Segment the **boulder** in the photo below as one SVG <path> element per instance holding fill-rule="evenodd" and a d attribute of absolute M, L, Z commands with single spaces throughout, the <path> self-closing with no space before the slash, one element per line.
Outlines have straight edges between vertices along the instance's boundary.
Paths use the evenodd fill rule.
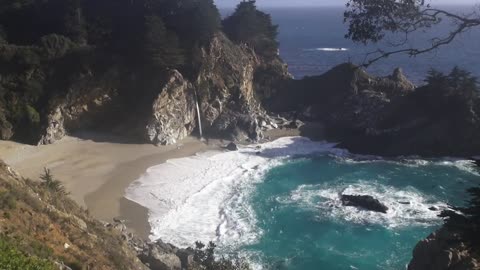
<path fill-rule="evenodd" d="M 383 213 L 387 213 L 388 207 L 383 204 L 379 201 L 373 197 L 368 195 L 343 195 L 342 193 L 341 198 L 342 204 L 345 206 L 352 206 L 361 208 L 370 211 L 378 212 Z"/>
<path fill-rule="evenodd" d="M 146 248 L 138 255 L 139 259 L 151 269 L 160 270 L 178 270 L 182 269 L 181 259 L 175 254 L 176 250 L 172 247 L 162 242 L 152 243 L 148 244 Z"/>
<path fill-rule="evenodd" d="M 425 239 L 419 242 L 414 249 L 413 253 L 413 257 L 408 266 L 408 270 L 480 270 L 480 264 L 473 254 L 471 249 L 462 240 L 460 234 L 444 227 L 433 233 Z"/>
<path fill-rule="evenodd" d="M 238 148 L 236 144 L 232 142 L 230 143 L 226 146 L 226 148 L 227 150 L 232 151 L 238 151 Z"/>

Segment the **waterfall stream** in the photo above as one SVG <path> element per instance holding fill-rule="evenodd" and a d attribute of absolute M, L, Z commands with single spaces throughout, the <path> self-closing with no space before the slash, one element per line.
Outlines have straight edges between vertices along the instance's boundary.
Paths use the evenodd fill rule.
<path fill-rule="evenodd" d="M 195 89 L 194 91 L 195 95 L 195 99 L 196 105 L 197 115 L 199 130 L 200 138 L 203 139 L 203 134 L 201 120 L 200 110 L 199 106 L 197 93 Z"/>

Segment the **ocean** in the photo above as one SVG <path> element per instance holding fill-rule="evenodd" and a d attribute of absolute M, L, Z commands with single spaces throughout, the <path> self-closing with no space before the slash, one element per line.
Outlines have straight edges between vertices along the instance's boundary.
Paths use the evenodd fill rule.
<path fill-rule="evenodd" d="M 192 246 L 195 241 L 214 241 L 219 247 L 220 255 L 246 257 L 256 269 L 323 270 L 357 269 L 372 270 L 405 269 L 416 243 L 441 226 L 443 221 L 437 216 L 448 204 L 463 205 L 467 196 L 466 189 L 480 184 L 480 172 L 471 161 L 448 158 L 427 160 L 413 157 L 386 158 L 355 155 L 328 142 L 313 142 L 305 137 L 280 138 L 264 144 L 240 147 L 239 152 L 205 152 L 192 157 L 171 160 L 150 168 L 126 190 L 126 197 L 148 209 L 152 240 L 160 239 L 182 247 Z M 373 47 L 355 44 L 344 38 L 346 29 L 342 22 L 342 8 L 314 8 L 310 9 L 275 9 L 267 10 L 279 27 L 280 55 L 288 63 L 290 72 L 297 78 L 320 74 L 341 63 L 348 61 L 360 63 Z M 434 53 L 413 58 L 397 56 L 377 62 L 368 69 L 371 73 L 381 76 L 391 74 L 394 68 L 401 67 L 412 81 L 420 85 L 431 67 L 446 72 L 456 65 L 463 67 L 476 75 L 480 75 L 480 31 L 473 31 Z M 373 195 L 390 209 L 385 214 L 369 212 L 341 205 L 340 194 Z M 222 10 L 224 15 L 232 11 Z"/>
<path fill-rule="evenodd" d="M 259 145 L 244 146 L 237 152 L 208 152 L 185 158 L 175 159 L 151 168 L 127 189 L 126 197 L 149 209 L 149 222 L 152 228 L 150 240 L 161 239 L 181 247 L 192 246 L 195 241 L 209 242 L 213 241 L 219 246 L 220 256 L 238 256 L 248 259 L 255 269 L 288 269 L 295 270 L 322 269 L 328 270 L 347 269 L 383 270 L 390 269 L 404 269 L 411 258 L 412 251 L 417 242 L 441 226 L 443 220 L 437 216 L 448 204 L 463 205 L 467 196 L 466 189 L 480 184 L 479 171 L 471 161 L 447 158 L 427 160 L 416 158 L 383 159 L 379 157 L 354 155 L 327 142 L 314 142 L 302 137 L 289 137 Z M 355 195 L 371 195 L 386 205 L 389 209 L 386 214 L 365 211 L 352 207 L 341 206 L 340 194 Z"/>
<path fill-rule="evenodd" d="M 296 78 L 322 74 L 336 65 L 350 61 L 357 64 L 364 63 L 366 54 L 379 49 L 389 50 L 396 49 L 386 46 L 386 42 L 366 46 L 354 43 L 344 37 L 347 32 L 347 27 L 343 22 L 343 15 L 344 9 L 340 7 L 324 7 L 322 8 L 268 8 L 263 11 L 271 14 L 273 22 L 279 25 L 279 33 L 278 40 L 280 44 L 280 55 L 289 66 L 289 71 Z M 379 76 L 390 75 L 396 67 L 401 67 L 409 79 L 418 85 L 422 84 L 428 71 L 433 68 L 443 72 L 449 72 L 453 67 L 458 66 L 467 70 L 476 76 L 480 77 L 480 29 L 476 29 L 464 33 L 451 43 L 435 51 L 412 58 L 406 55 L 395 55 L 372 64 L 367 70 L 373 74 Z M 450 28 L 446 24 L 426 32 L 413 35 L 409 40 L 408 45 L 420 47 L 427 44 L 428 40 L 433 37 L 445 35 Z M 465 7 L 445 7 L 445 9 L 467 11 Z M 220 11 L 224 17 L 233 12 L 228 9 L 224 9 Z M 390 37 L 386 41 L 394 41 L 394 38 Z"/>

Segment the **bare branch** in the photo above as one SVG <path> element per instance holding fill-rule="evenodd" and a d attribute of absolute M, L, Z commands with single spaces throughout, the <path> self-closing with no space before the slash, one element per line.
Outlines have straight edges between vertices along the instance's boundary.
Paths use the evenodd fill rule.
<path fill-rule="evenodd" d="M 363 66 L 368 66 L 381 59 L 396 54 L 405 53 L 412 57 L 433 51 L 442 46 L 449 44 L 462 33 L 476 27 L 480 26 L 480 14 L 474 9 L 467 14 L 459 14 L 449 11 L 432 7 L 423 0 L 350 0 L 347 5 L 347 10 L 344 15 L 345 19 L 344 21 L 349 23 L 349 31 L 346 37 L 351 39 L 356 42 L 366 43 L 376 43 L 388 36 L 387 33 L 397 34 L 402 34 L 403 38 L 393 41 L 388 39 L 386 44 L 390 47 L 402 47 L 406 45 L 412 33 L 422 30 L 426 30 L 442 23 L 451 22 L 453 29 L 446 35 L 442 37 L 434 37 L 429 40 L 430 45 L 423 48 L 402 48 L 397 50 L 387 51 L 379 49 L 373 52 L 367 54 Z"/>

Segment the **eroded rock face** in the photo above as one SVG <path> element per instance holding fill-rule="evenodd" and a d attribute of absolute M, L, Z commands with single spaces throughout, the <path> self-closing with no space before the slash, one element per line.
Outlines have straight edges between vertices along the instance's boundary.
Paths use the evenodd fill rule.
<path fill-rule="evenodd" d="M 164 87 L 159 91 L 160 93 L 153 103 L 152 110 L 152 116 L 146 128 L 147 137 L 149 141 L 155 144 L 159 144 L 166 145 L 173 144 L 187 136 L 192 132 L 196 125 L 196 115 L 194 95 L 194 90 L 191 84 L 183 78 L 179 72 L 175 70 L 171 72 L 168 80 Z"/>
<path fill-rule="evenodd" d="M 65 96 L 59 96 L 52 99 L 50 103 L 50 107 L 49 111 L 45 117 L 43 132 L 38 144 L 51 144 L 61 139 L 67 134 L 67 130 L 73 130 L 83 128 L 92 125 L 101 125 L 102 114 L 108 109 L 108 105 L 111 105 L 114 98 L 118 96 L 118 92 L 116 88 L 110 85 L 109 79 L 97 79 L 91 74 L 78 79 L 76 82 L 72 83 Z"/>
<path fill-rule="evenodd" d="M 173 144 L 191 134 L 198 126 L 198 119 L 195 102 L 198 100 L 203 131 L 206 136 L 222 137 L 238 141 L 248 140 L 253 141 L 261 139 L 265 128 L 259 125 L 259 119 L 269 119 L 259 100 L 268 93 L 275 92 L 274 80 L 263 79 L 255 84 L 256 72 L 260 69 L 277 78 L 290 78 L 286 66 L 279 58 L 267 60 L 258 58 L 252 50 L 245 46 L 240 46 L 233 43 L 221 33 L 218 33 L 207 46 L 199 51 L 199 65 L 194 79 L 188 79 L 175 70 L 170 70 L 166 76 L 159 74 L 146 89 L 133 90 L 129 88 L 139 85 L 136 80 L 107 74 L 97 78 L 92 75 L 86 75 L 73 82 L 65 95 L 53 99 L 43 122 L 40 144 L 50 144 L 60 139 L 72 130 L 89 128 L 92 122 L 100 125 L 113 123 L 113 118 L 124 118 L 129 119 L 114 127 L 125 130 L 136 137 L 143 138 L 152 143 L 165 145 Z M 146 93 L 142 101 L 137 102 L 130 97 L 132 91 Z M 123 88 L 121 92 L 111 85 L 115 83 Z M 110 107 L 118 107 L 112 114 Z M 146 106 L 152 108 L 143 111 Z"/>
<path fill-rule="evenodd" d="M 257 117 L 264 112 L 255 96 L 254 81 L 254 74 L 259 62 L 255 54 L 246 47 L 235 45 L 222 34 L 218 34 L 212 41 L 208 49 L 202 50 L 202 65 L 194 85 L 198 93 L 202 115 L 202 122 L 206 132 L 212 134 L 223 136 L 228 136 L 239 132 L 254 140 L 258 139 L 262 136 L 261 129 L 258 128 Z M 235 136 L 241 136 L 240 134 L 236 134 Z"/>
<path fill-rule="evenodd" d="M 413 252 L 413 257 L 408 266 L 408 270 L 476 270 L 480 269 L 480 264 L 478 260 L 474 258 L 470 250 L 460 239 L 458 234 L 445 228 L 442 228 L 417 244 Z"/>
<path fill-rule="evenodd" d="M 182 264 L 180 258 L 176 254 L 177 248 L 159 241 L 159 242 L 147 244 L 147 248 L 144 249 L 139 255 L 140 260 L 145 264 L 151 269 L 162 270 L 182 270 Z"/>
<path fill-rule="evenodd" d="M 370 211 L 383 213 L 387 213 L 388 209 L 388 207 L 383 204 L 378 200 L 371 196 L 367 195 L 341 195 L 341 200 L 343 205 L 346 206 L 351 206 L 358 207 L 358 208 Z"/>
<path fill-rule="evenodd" d="M 0 102 L 0 139 L 3 140 L 7 140 L 11 138 L 14 134 L 13 129 L 13 127 L 9 121 L 8 122 L 3 111 L 2 105 Z"/>

